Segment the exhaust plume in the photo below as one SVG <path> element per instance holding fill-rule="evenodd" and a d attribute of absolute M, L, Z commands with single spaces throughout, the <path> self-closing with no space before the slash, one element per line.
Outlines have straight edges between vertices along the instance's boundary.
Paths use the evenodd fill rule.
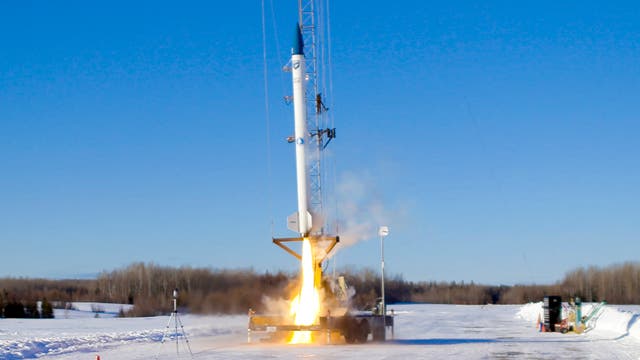
<path fill-rule="evenodd" d="M 351 172 L 343 175 L 337 185 L 336 193 L 338 197 L 339 220 L 338 223 L 340 239 L 339 248 L 342 248 L 353 245 L 359 241 L 373 239 L 377 237 L 377 230 L 380 225 L 390 225 L 391 218 L 383 205 L 382 197 L 374 185 L 373 179 L 369 176 L 365 175 L 357 175 Z"/>

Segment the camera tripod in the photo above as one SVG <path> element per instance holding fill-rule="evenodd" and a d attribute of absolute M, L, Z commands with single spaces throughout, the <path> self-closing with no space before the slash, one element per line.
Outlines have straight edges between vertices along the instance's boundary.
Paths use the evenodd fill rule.
<path fill-rule="evenodd" d="M 169 337 L 173 336 L 175 338 L 176 348 L 176 355 L 178 359 L 180 356 L 180 338 L 184 341 L 191 357 L 193 359 L 193 354 L 189 344 L 189 340 L 184 330 L 183 324 L 178 314 L 177 305 L 178 291 L 176 288 L 173 292 L 173 310 L 168 321 L 162 336 L 161 341 L 161 345 L 164 344 L 165 340 Z M 173 333 L 169 335 L 170 327 L 171 329 L 173 324 Z M 178 331 L 178 324 L 180 327 L 180 332 Z M 157 360 L 159 353 L 156 357 Z"/>

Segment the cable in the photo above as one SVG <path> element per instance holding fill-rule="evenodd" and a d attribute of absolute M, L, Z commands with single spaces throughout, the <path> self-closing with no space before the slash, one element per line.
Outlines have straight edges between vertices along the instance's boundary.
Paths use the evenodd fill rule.
<path fill-rule="evenodd" d="M 326 24 L 327 30 L 327 58 L 328 68 L 329 90 L 329 107 L 332 108 L 333 106 L 333 80 L 332 57 L 331 34 L 330 5 L 329 5 L 330 1 L 326 0 L 326 13 L 327 21 L 326 19 L 327 26 Z M 333 121 L 334 117 L 331 117 L 331 127 L 334 128 L 334 123 Z"/>
<path fill-rule="evenodd" d="M 261 0 L 262 29 L 263 53 L 263 66 L 265 106 L 266 135 L 267 157 L 267 171 L 268 203 L 271 232 L 271 236 L 273 239 L 274 233 L 273 202 L 272 175 L 270 129 L 270 116 L 269 97 L 268 74 L 267 49 L 266 40 L 266 23 L 265 4 L 265 0 Z"/>
<path fill-rule="evenodd" d="M 329 116 L 328 121 L 328 127 L 335 128 L 335 112 L 333 92 L 333 75 L 331 35 L 330 0 L 326 0 L 325 11 L 324 11 L 326 19 L 326 47 L 327 53 L 326 55 L 327 75 L 329 87 L 328 92 L 327 101 L 332 112 Z M 332 156 L 330 161 L 331 165 L 330 170 L 332 177 L 332 189 L 334 193 L 334 206 L 333 210 L 335 218 L 335 229 L 336 233 L 339 233 L 339 223 L 338 200 L 336 194 L 335 195 L 337 180 L 337 172 L 336 157 Z"/>
<path fill-rule="evenodd" d="M 272 25 L 274 37 L 274 41 L 276 45 L 276 56 L 279 64 L 284 64 L 284 63 L 281 57 L 281 52 L 279 38 L 276 18 L 275 13 L 276 15 L 275 9 L 274 11 L 273 1 L 270 1 L 271 17 L 272 21 Z M 282 70 L 280 73 L 280 78 L 281 94 L 286 94 L 285 81 L 284 77 L 284 73 Z"/>

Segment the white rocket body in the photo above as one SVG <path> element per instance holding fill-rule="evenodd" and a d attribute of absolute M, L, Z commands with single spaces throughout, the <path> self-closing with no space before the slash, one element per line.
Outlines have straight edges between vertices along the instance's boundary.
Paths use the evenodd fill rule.
<path fill-rule="evenodd" d="M 298 27 L 297 38 L 297 44 L 292 51 L 291 64 L 293 91 L 294 118 L 295 132 L 294 136 L 295 140 L 296 171 L 297 183 L 297 192 L 298 212 L 293 214 L 288 218 L 289 228 L 299 233 L 304 237 L 308 235 L 312 227 L 312 219 L 309 209 L 309 184 L 306 153 L 306 147 L 309 140 L 309 135 L 307 127 L 306 75 L 305 68 L 305 61 L 302 43 L 302 37 Z"/>

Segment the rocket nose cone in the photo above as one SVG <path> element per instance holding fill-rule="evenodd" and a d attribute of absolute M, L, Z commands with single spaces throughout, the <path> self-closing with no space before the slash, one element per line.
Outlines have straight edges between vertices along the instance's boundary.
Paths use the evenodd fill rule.
<path fill-rule="evenodd" d="M 292 49 L 292 54 L 295 55 L 303 55 L 304 53 L 304 43 L 301 31 L 301 27 L 297 22 L 296 25 L 296 31 L 294 39 L 294 43 Z"/>

